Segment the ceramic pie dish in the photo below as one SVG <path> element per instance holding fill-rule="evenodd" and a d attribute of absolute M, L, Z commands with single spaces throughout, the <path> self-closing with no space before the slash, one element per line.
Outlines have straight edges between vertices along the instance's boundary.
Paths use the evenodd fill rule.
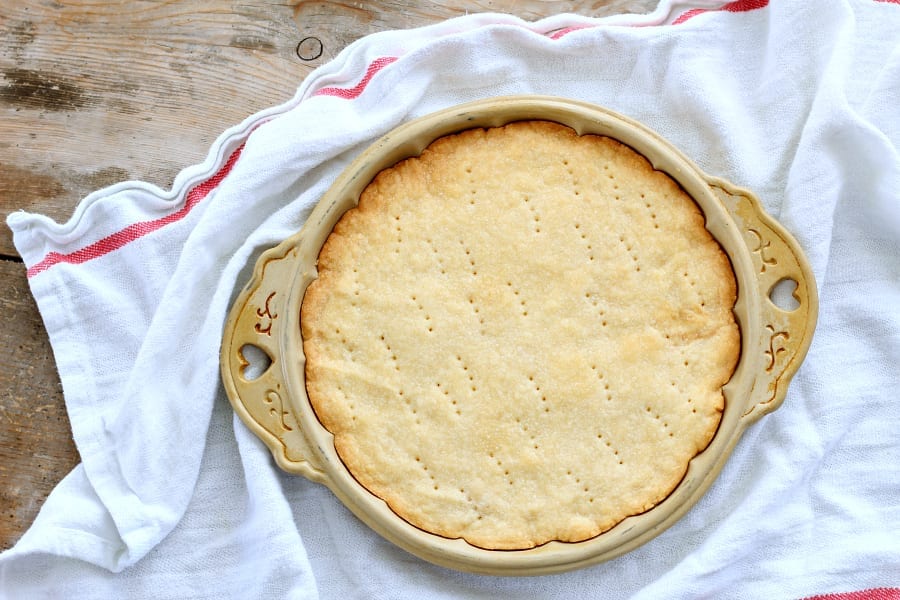
<path fill-rule="evenodd" d="M 351 511 L 382 536 L 423 559 L 449 568 L 498 575 L 526 575 L 565 571 L 613 558 L 655 537 L 682 516 L 713 482 L 746 427 L 782 404 L 789 381 L 798 368 L 810 344 L 817 314 L 817 297 L 811 270 L 796 241 L 762 209 L 754 195 L 718 178 L 707 175 L 663 139 L 640 124 L 594 105 L 552 97 L 519 96 L 489 99 L 455 107 L 404 124 L 377 141 L 346 169 L 317 205 L 301 231 L 261 255 L 252 278 L 237 299 L 225 327 L 221 358 L 224 385 L 235 410 L 251 430 L 267 444 L 280 468 L 328 486 Z M 714 434 L 704 449 L 690 459 L 683 476 L 674 488 L 650 508 L 627 516 L 598 534 L 576 541 L 549 540 L 529 547 L 496 549 L 469 542 L 462 536 L 445 536 L 415 525 L 361 483 L 339 454 L 334 434 L 323 423 L 307 392 L 307 360 L 301 328 L 301 307 L 308 288 L 317 277 L 319 253 L 341 217 L 358 204 L 361 194 L 379 173 L 421 153 L 438 138 L 477 128 L 495 128 L 524 121 L 543 121 L 564 125 L 580 135 L 595 134 L 621 142 L 675 182 L 701 210 L 706 229 L 730 261 L 738 293 L 732 311 L 740 333 L 740 354 L 729 381 L 720 389 L 725 402 Z M 796 307 L 782 308 L 771 299 L 774 287 L 786 280 L 795 283 Z M 263 373 L 250 375 L 246 370 L 248 346 L 263 352 L 270 362 Z M 430 439 L 413 439 L 411 444 L 425 447 Z"/>

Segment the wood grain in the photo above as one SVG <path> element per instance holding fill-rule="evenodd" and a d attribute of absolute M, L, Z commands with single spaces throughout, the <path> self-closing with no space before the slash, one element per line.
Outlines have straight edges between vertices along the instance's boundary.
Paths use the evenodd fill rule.
<path fill-rule="evenodd" d="M 202 160 L 219 133 L 256 112 L 289 99 L 303 78 L 314 68 L 335 57 L 347 44 L 373 32 L 422 26 L 473 12 L 507 12 L 532 21 L 561 11 L 596 16 L 627 12 L 646 13 L 655 8 L 656 0 L 553 1 L 549 0 L 362 1 L 358 2 L 246 0 L 226 3 L 216 0 L 134 0 L 122 3 L 117 0 L 17 0 L 0 6 L 0 217 L 18 209 L 42 213 L 62 222 L 70 217 L 78 201 L 90 192 L 122 180 L 137 179 L 168 189 L 179 170 Z M 78 462 L 49 345 L 8 228 L 0 228 L 0 256 L 12 260 L 0 260 L 0 322 L 0 550 L 11 546 L 30 524 L 48 491 Z"/>
<path fill-rule="evenodd" d="M 58 481 L 79 462 L 71 434 L 50 345 L 39 314 L 25 282 L 25 270 L 23 264 L 0 259 L 0 279 L 6 284 L 0 302 L 0 422 L 0 548 L 5 548 L 20 535 L 36 515 L 41 504 Z"/>
<path fill-rule="evenodd" d="M 290 6 L 272 3 L 249 3 L 228 5 L 215 1 L 152 2 L 68 2 L 49 9 L 45 3 L 27 1 L 3 6 L 0 69 L 4 82 L 0 90 L 0 109 L 6 114 L 0 145 L 4 158 L 0 172 L 0 210 L 39 211 L 61 221 L 67 220 L 78 200 L 95 189 L 127 179 L 140 179 L 168 189 L 179 169 L 201 161 L 218 133 L 259 110 L 287 99 L 312 67 L 294 54 L 299 35 Z M 0 254 L 15 256 L 9 232 L 4 230 L 0 243 Z"/>

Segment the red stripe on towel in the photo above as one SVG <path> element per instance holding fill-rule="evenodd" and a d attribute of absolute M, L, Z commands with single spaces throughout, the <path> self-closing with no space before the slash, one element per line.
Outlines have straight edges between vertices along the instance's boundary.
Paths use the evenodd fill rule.
<path fill-rule="evenodd" d="M 766 7 L 769 3 L 769 0 L 737 0 L 724 5 L 717 9 L 691 9 L 682 14 L 673 21 L 671 25 L 676 25 L 684 22 L 702 13 L 711 12 L 724 11 L 737 13 L 740 12 L 746 12 Z"/>
<path fill-rule="evenodd" d="M 833 593 L 810 596 L 803 600 L 900 600 L 900 588 L 873 588 L 871 589 L 841 593 Z"/>
<path fill-rule="evenodd" d="M 573 26 L 567 27 L 549 32 L 544 35 L 549 38 L 553 40 L 557 40 L 561 38 L 569 33 L 585 29 L 590 29 L 596 27 L 593 25 L 589 25 L 585 26 Z"/>
<path fill-rule="evenodd" d="M 361 80 L 353 88 L 329 87 L 324 87 L 314 92 L 312 96 L 325 95 L 334 96 L 346 99 L 355 99 L 361 94 L 374 76 L 382 69 L 386 66 L 396 61 L 400 57 L 392 56 L 384 56 L 376 59 L 369 64 Z"/>
<path fill-rule="evenodd" d="M 194 187 L 188 193 L 184 204 L 179 210 L 157 219 L 135 223 L 80 249 L 66 254 L 51 251 L 39 262 L 27 269 L 27 277 L 32 277 L 60 263 L 79 264 L 98 258 L 121 248 L 129 243 L 170 224 L 181 220 L 214 189 L 218 186 L 231 170 L 238 159 L 244 146 L 242 144 L 229 157 L 226 162 L 213 176 Z"/>

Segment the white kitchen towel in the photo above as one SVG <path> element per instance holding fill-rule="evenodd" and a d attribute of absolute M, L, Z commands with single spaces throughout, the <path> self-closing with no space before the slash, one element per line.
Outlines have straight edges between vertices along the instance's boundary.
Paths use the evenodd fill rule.
<path fill-rule="evenodd" d="M 417 30 L 378 33 L 356 42 L 301 83 L 293 100 L 253 116 L 220 136 L 204 163 L 183 170 L 169 192 L 138 182 L 121 183 L 88 196 L 65 225 L 36 214 L 14 213 L 7 218 L 53 346 L 81 463 L 51 494 L 32 527 L 12 549 L 0 554 L 0 593 L 5 598 L 802 598 L 900 598 L 900 43 L 900 4 L 895 0 L 740 0 L 735 2 L 663 3 L 651 15 L 596 19 L 564 14 L 534 23 L 503 15 L 472 15 Z M 713 487 L 685 517 L 650 543 L 610 562 L 562 575 L 499 579 L 459 573 L 423 563 L 381 539 L 358 521 L 322 486 L 279 472 L 266 449 L 233 414 L 219 382 L 219 348 L 226 312 L 260 253 L 297 230 L 331 181 L 367 144 L 404 121 L 465 101 L 513 93 L 551 94 L 594 102 L 643 122 L 673 142 L 704 170 L 756 191 L 765 207 L 796 236 L 814 268 L 822 304 L 814 343 L 781 408 L 748 429 Z"/>

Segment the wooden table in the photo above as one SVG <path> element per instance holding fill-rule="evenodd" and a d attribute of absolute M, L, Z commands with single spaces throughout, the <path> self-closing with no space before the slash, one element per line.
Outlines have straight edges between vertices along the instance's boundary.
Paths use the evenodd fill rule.
<path fill-rule="evenodd" d="M 354 40 L 377 31 L 420 26 L 472 12 L 507 12 L 532 21 L 561 11 L 596 16 L 627 12 L 646 13 L 655 7 L 657 0 L 605 0 L 583 1 L 528 0 L 364 1 L 359 2 L 246 0 L 237 3 L 212 0 L 129 0 L 70 0 L 63 2 L 20 0 L 0 6 L 0 211 L 3 217 L 17 209 L 45 214 L 61 222 L 67 221 L 79 200 L 91 191 L 122 180 L 144 180 L 168 190 L 178 170 L 201 161 L 218 134 L 257 111 L 290 99 L 301 79 Z M 0 228 L 0 532 L 0 550 L 11 547 L 31 523 L 49 492 L 78 462 L 52 352 L 8 227 Z"/>

